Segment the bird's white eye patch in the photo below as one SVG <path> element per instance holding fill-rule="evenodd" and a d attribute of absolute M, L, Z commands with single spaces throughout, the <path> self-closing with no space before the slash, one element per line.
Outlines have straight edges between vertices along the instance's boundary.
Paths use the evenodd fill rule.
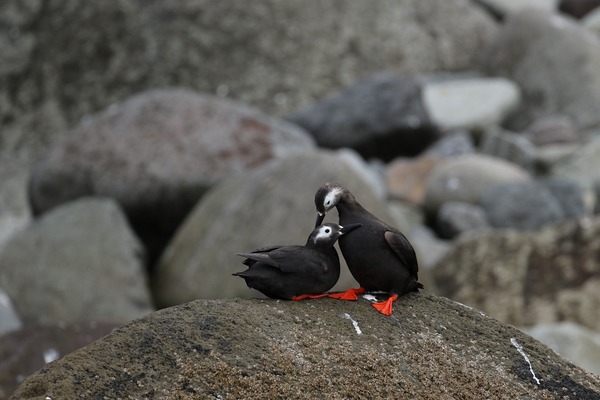
<path fill-rule="evenodd" d="M 332 230 L 330 227 L 326 226 L 321 226 L 315 237 L 315 242 L 321 240 L 330 238 L 332 234 Z"/>
<path fill-rule="evenodd" d="M 329 207 L 337 203 L 339 196 L 342 192 L 341 189 L 335 188 L 334 187 L 325 197 L 324 202 L 324 206 Z"/>

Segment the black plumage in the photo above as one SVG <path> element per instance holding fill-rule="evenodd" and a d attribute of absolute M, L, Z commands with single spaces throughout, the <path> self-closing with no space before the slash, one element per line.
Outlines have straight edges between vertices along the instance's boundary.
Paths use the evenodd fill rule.
<path fill-rule="evenodd" d="M 333 246 L 337 239 L 345 233 L 360 227 L 360 224 L 352 224 L 345 226 L 329 223 L 317 227 L 311 232 L 305 246 L 295 245 L 265 247 L 257 249 L 250 253 L 238 253 L 238 255 L 247 258 L 242 262 L 250 268 L 245 271 L 232 274 L 243 278 L 248 286 L 259 291 L 270 298 L 299 300 L 305 298 L 324 297 L 323 293 L 332 288 L 338 280 L 340 273 L 339 255 Z"/>
<path fill-rule="evenodd" d="M 392 304 L 398 297 L 409 292 L 417 291 L 424 286 L 418 282 L 418 263 L 413 247 L 404 235 L 397 229 L 383 222 L 361 206 L 350 191 L 341 185 L 334 183 L 327 183 L 319 188 L 315 196 L 315 203 L 317 211 L 317 225 L 320 225 L 328 211 L 337 206 L 340 225 L 358 223 L 362 225 L 361 229 L 343 237 L 339 241 L 341 251 L 352 275 L 360 285 L 360 289 L 351 289 L 339 298 L 348 299 L 356 299 L 356 294 L 366 291 L 381 291 L 389 293 L 390 297 L 387 301 L 373 304 L 379 311 L 387 315 L 391 314 Z"/>

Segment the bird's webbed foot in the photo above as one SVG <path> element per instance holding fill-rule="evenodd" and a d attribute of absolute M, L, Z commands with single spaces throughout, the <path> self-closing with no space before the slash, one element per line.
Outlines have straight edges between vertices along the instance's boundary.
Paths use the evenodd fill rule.
<path fill-rule="evenodd" d="M 294 301 L 299 301 L 307 299 L 314 299 L 326 297 L 330 294 L 326 293 L 322 293 L 320 294 L 304 294 L 292 297 L 291 300 Z"/>
<path fill-rule="evenodd" d="M 361 287 L 359 288 L 351 288 L 344 292 L 330 293 L 329 293 L 327 297 L 337 299 L 350 301 L 354 301 L 358 299 L 358 295 L 361 294 L 365 293 L 365 289 Z"/>
<path fill-rule="evenodd" d="M 372 302 L 372 306 L 378 310 L 381 313 L 387 316 L 391 315 L 392 314 L 392 310 L 393 302 L 397 300 L 398 296 L 399 295 L 393 294 L 385 301 L 373 303 Z"/>

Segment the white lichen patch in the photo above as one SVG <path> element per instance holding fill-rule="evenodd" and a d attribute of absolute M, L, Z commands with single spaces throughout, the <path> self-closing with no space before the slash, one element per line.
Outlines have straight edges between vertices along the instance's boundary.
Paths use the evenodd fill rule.
<path fill-rule="evenodd" d="M 453 301 L 456 303 L 468 309 L 476 312 L 485 317 L 487 317 L 487 315 L 483 312 L 470 306 L 469 306 L 457 301 Z"/>
<path fill-rule="evenodd" d="M 339 316 L 342 318 L 349 319 L 352 323 L 354 327 L 356 332 L 358 335 L 362 334 L 362 332 L 357 321 L 356 321 L 347 313 L 341 313 Z"/>
<path fill-rule="evenodd" d="M 528 363 L 530 371 L 534 379 L 538 385 L 540 385 L 540 381 L 539 380 L 536 376 L 534 371 L 533 370 L 532 365 L 527 355 L 523 349 L 522 345 L 517 342 L 516 338 L 511 338 L 511 343 L 524 358 L 527 363 Z"/>

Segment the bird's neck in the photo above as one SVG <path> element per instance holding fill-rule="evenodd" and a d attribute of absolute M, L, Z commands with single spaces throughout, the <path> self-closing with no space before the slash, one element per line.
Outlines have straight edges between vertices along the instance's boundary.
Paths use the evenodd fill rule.
<path fill-rule="evenodd" d="M 345 217 L 353 213 L 359 212 L 362 213 L 368 213 L 368 211 L 358 202 L 355 199 L 351 194 L 345 194 L 341 199 L 341 201 L 337 204 L 337 208 L 340 219 L 340 221 Z"/>

